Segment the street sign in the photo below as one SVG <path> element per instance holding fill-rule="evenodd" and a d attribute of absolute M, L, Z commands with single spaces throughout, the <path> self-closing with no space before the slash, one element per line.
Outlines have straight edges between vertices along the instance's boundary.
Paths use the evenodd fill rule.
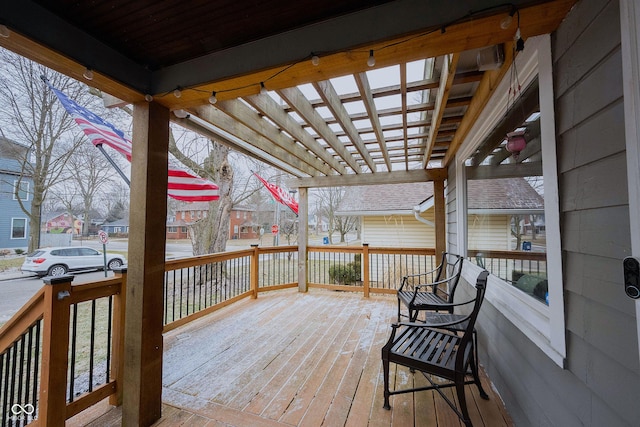
<path fill-rule="evenodd" d="M 272 234 L 278 234 L 279 230 L 279 228 L 277 224 L 273 224 L 271 230 Z"/>
<path fill-rule="evenodd" d="M 101 230 L 99 232 L 98 230 L 98 235 L 99 239 L 102 244 L 107 244 L 108 242 L 108 235 L 105 231 Z"/>

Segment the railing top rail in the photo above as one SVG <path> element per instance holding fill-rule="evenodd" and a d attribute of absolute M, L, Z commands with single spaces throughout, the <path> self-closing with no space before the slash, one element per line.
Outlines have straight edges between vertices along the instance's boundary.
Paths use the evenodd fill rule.
<path fill-rule="evenodd" d="M 363 253 L 363 246 L 309 246 L 307 251 L 316 252 L 342 253 Z"/>
<path fill-rule="evenodd" d="M 298 250 L 298 246 L 292 245 L 286 245 L 288 246 L 266 247 L 260 247 L 258 248 L 260 253 L 268 254 L 273 253 L 279 253 L 296 251 Z"/>
<path fill-rule="evenodd" d="M 14 314 L 10 320 L 0 328 L 0 353 L 2 353 L 18 339 L 30 326 L 43 317 L 44 309 L 44 287 L 42 287 L 18 312 Z"/>
<path fill-rule="evenodd" d="M 480 254 L 486 258 L 497 258 L 508 259 L 521 260 L 546 261 L 546 252 L 518 251 L 509 251 L 487 250 L 474 250 L 470 249 L 467 251 L 469 257 L 474 257 Z"/>
<path fill-rule="evenodd" d="M 122 278 L 117 276 L 116 277 L 100 279 L 94 282 L 76 285 L 72 285 L 71 290 L 71 299 L 70 303 L 78 303 L 92 300 L 116 294 L 120 292 L 122 287 Z"/>
<path fill-rule="evenodd" d="M 386 247 L 369 247 L 369 253 L 374 254 L 398 254 L 421 255 L 436 255 L 435 248 L 408 248 Z"/>
<path fill-rule="evenodd" d="M 169 271 L 217 262 L 227 261 L 228 260 L 253 255 L 253 249 L 245 249 L 236 251 L 224 252 L 193 257 L 175 259 L 165 261 L 165 271 Z"/>

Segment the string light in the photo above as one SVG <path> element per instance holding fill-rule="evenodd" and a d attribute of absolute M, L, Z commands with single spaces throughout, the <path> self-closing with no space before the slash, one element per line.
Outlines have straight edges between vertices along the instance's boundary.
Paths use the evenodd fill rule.
<path fill-rule="evenodd" d="M 10 30 L 4 25 L 0 25 L 0 37 L 8 38 L 10 35 Z"/>
<path fill-rule="evenodd" d="M 92 69 L 87 67 L 84 71 L 83 73 L 83 77 L 88 80 L 93 80 L 94 76 Z"/>
<path fill-rule="evenodd" d="M 369 51 L 369 57 L 367 61 L 367 65 L 370 67 L 371 67 L 375 66 L 376 62 L 373 49 Z"/>
<path fill-rule="evenodd" d="M 177 118 L 179 118 L 183 119 L 188 117 L 189 115 L 186 110 L 181 109 L 177 109 L 179 110 L 174 110 L 174 113 Z"/>
<path fill-rule="evenodd" d="M 147 102 L 152 102 L 153 100 L 153 96 L 149 94 L 146 94 L 145 97 L 144 97 Z"/>
<path fill-rule="evenodd" d="M 470 11 L 465 15 L 451 21 L 435 29 L 431 29 L 421 33 L 387 44 L 376 49 L 378 51 L 400 45 L 428 35 L 440 30 L 441 33 L 445 33 L 447 28 L 452 25 L 467 21 L 477 15 L 487 14 L 487 12 L 499 9 L 504 10 L 505 6 L 511 6 L 509 14 L 500 20 L 500 28 L 507 29 L 512 24 L 513 18 L 517 12 L 518 28 L 514 37 L 516 51 L 524 50 L 524 41 L 521 37 L 520 32 L 519 11 L 515 5 L 506 5 L 502 4 L 497 6 L 485 8 L 477 11 Z M 261 95 L 269 93 L 264 84 L 295 66 L 310 59 L 313 66 L 318 66 L 320 63 L 320 56 L 311 51 L 311 55 L 287 65 L 259 83 Z M 231 88 L 216 92 L 212 91 L 208 98 L 209 102 L 214 105 L 217 101 L 216 93 L 232 92 L 252 87 L 256 83 L 251 83 L 243 86 Z M 179 86 L 174 90 L 157 96 L 165 96 L 172 92 L 176 98 L 180 98 L 183 89 L 208 93 L 209 91 L 196 88 L 183 88 Z M 367 64 L 370 67 L 375 67 L 376 62 L 373 49 L 370 49 Z M 8 37 L 8 29 L 4 32 L 5 25 L 0 25 L 0 36 Z M 338 53 L 345 51 L 335 51 L 333 52 L 322 52 L 323 55 Z M 364 52 L 361 50 L 353 50 L 349 52 Z"/>

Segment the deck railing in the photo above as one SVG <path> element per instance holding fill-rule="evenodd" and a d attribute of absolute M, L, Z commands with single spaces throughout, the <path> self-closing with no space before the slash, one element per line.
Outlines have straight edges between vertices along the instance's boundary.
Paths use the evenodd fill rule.
<path fill-rule="evenodd" d="M 114 277 L 87 284 L 72 286 L 73 276 L 45 279 L 46 285 L 13 317 L 0 330 L 0 426 L 47 425 L 62 425 L 66 420 L 106 397 L 116 406 L 122 403 L 122 387 L 126 269 L 121 269 Z M 255 298 L 261 292 L 298 286 L 298 249 L 295 245 L 264 249 L 253 245 L 251 249 L 166 261 L 164 281 L 164 330 L 170 330 L 247 297 Z M 361 246 L 327 246 L 307 247 L 307 274 L 309 287 L 364 293 L 365 298 L 371 293 L 395 293 L 403 275 L 427 272 L 435 268 L 438 261 L 434 249 L 372 248 L 365 244 Z M 537 253 L 486 252 L 480 259 L 498 271 L 520 269 L 529 274 L 546 271 L 544 259 Z M 475 259 L 476 253 L 470 253 L 470 258 Z"/>
<path fill-rule="evenodd" d="M 492 274 L 508 282 L 515 282 L 522 274 L 537 276 L 542 278 L 546 278 L 547 272 L 546 253 L 542 252 L 522 251 L 502 251 L 468 250 L 468 256 L 469 260 L 485 268 Z"/>
<path fill-rule="evenodd" d="M 0 409 L 2 426 L 47 425 L 63 425 L 66 420 L 107 397 L 112 396 L 110 402 L 115 405 L 121 404 L 118 384 L 122 384 L 124 305 L 123 293 L 126 285 L 126 272 L 119 272 L 115 277 L 81 285 L 72 286 L 73 275 L 54 278 L 45 278 L 45 286 L 15 315 L 0 330 Z"/>

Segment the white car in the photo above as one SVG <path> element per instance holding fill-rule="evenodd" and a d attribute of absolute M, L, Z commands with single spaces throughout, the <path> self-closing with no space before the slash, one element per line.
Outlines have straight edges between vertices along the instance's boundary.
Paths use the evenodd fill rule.
<path fill-rule="evenodd" d="M 94 249 L 86 247 L 52 247 L 38 249 L 27 255 L 23 264 L 20 269 L 25 272 L 32 272 L 41 277 L 48 276 L 60 276 L 72 271 L 104 269 L 104 254 Z M 124 256 L 117 254 L 107 254 L 106 259 L 107 268 L 111 270 L 118 267 L 126 263 Z"/>

